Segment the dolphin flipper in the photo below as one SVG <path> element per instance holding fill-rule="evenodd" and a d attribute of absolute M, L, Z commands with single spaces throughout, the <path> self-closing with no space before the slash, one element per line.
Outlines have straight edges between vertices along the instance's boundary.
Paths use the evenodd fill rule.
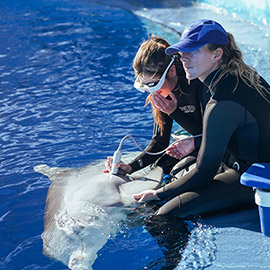
<path fill-rule="evenodd" d="M 48 177 L 52 182 L 58 178 L 61 177 L 66 176 L 75 171 L 77 170 L 75 170 L 70 168 L 60 167 L 49 167 L 49 166 L 45 164 L 41 164 L 34 167 L 34 169 L 35 171 Z"/>

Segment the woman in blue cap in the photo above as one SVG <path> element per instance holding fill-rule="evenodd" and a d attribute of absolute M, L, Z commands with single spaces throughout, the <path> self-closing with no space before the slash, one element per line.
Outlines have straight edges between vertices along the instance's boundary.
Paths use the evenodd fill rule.
<path fill-rule="evenodd" d="M 134 195 L 135 199 L 141 202 L 155 199 L 168 200 L 157 212 L 157 214 L 168 214 L 186 216 L 193 214 L 203 214 L 244 207 L 254 204 L 254 196 L 252 189 L 248 189 L 240 184 L 240 175 L 254 162 L 270 162 L 270 88 L 267 82 L 252 68 L 243 62 L 241 50 L 236 45 L 233 35 L 225 31 L 219 23 L 211 20 L 199 20 L 192 23 L 184 32 L 179 42 L 166 49 L 167 55 L 181 54 L 181 58 L 188 80 L 198 79 L 206 85 L 212 97 L 206 107 L 203 118 L 203 135 L 198 156 L 195 167 L 184 176 L 169 184 L 157 190 L 150 190 Z M 179 157 L 178 145 L 176 144 L 167 149 L 167 153 L 175 158 Z"/>
<path fill-rule="evenodd" d="M 202 133 L 202 116 L 201 111 L 203 111 L 207 102 L 211 95 L 202 89 L 206 87 L 198 80 L 194 80 L 189 84 L 186 78 L 184 69 L 180 59 L 180 55 L 174 56 L 168 55 L 164 52 L 170 45 L 165 39 L 156 36 L 152 36 L 142 43 L 133 61 L 133 67 L 136 78 L 134 86 L 137 90 L 148 93 L 146 104 L 151 103 L 153 111 L 155 125 L 152 139 L 145 150 L 149 152 L 156 153 L 161 151 L 168 147 L 171 135 L 173 119 L 192 135 L 197 135 Z M 150 155 L 142 153 L 133 160 L 127 164 L 122 162 L 117 165 L 119 174 L 133 173 L 155 162 L 157 166 L 161 166 L 165 173 L 169 173 L 172 168 L 179 160 L 167 155 Z M 181 158 L 192 153 L 193 156 L 188 157 L 181 163 L 181 167 L 184 168 L 194 161 L 194 156 L 196 156 L 196 151 L 191 143 L 187 140 L 182 142 L 181 147 Z M 107 169 L 111 170 L 112 157 L 107 158 Z M 191 144 L 193 148 L 188 148 Z"/>

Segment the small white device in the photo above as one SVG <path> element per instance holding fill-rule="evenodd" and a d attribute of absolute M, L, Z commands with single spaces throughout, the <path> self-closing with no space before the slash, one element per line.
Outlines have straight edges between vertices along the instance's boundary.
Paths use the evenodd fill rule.
<path fill-rule="evenodd" d="M 122 155 L 121 147 L 119 145 L 119 148 L 114 152 L 112 165 L 111 174 L 112 174 L 116 175 L 118 171 L 118 169 L 119 168 L 115 167 L 115 164 L 119 163 L 121 159 Z"/>

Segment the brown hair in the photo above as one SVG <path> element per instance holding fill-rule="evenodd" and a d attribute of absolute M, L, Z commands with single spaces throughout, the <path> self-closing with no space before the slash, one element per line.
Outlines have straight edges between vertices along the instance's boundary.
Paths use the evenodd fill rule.
<path fill-rule="evenodd" d="M 133 63 L 133 67 L 136 77 L 142 78 L 145 76 L 159 79 L 168 65 L 171 60 L 171 56 L 165 54 L 165 49 L 171 45 L 163 38 L 157 36 L 151 35 L 151 37 L 147 40 L 142 43 L 134 59 Z M 159 124 L 161 134 L 163 133 L 164 125 L 164 121 L 161 112 L 152 106 L 152 110 L 154 118 L 155 123 Z M 151 102 L 151 94 L 146 98 L 145 106 Z"/>
<path fill-rule="evenodd" d="M 225 46 L 223 45 L 218 45 L 208 44 L 208 50 L 213 51 L 220 47 L 223 51 L 223 56 L 222 56 L 220 68 L 221 70 L 220 74 L 213 84 L 213 89 L 218 82 L 219 82 L 222 77 L 228 73 L 234 74 L 236 76 L 237 80 L 234 90 L 237 88 L 239 82 L 239 78 L 247 85 L 256 89 L 260 95 L 270 103 L 270 90 L 265 88 L 261 83 L 259 75 L 255 69 L 246 64 L 243 60 L 242 52 L 237 45 L 233 36 L 231 33 L 227 32 L 229 41 L 229 44 Z"/>

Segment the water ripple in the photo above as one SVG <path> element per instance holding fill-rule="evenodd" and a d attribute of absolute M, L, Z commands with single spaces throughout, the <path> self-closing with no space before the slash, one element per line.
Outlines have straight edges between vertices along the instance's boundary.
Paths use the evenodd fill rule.
<path fill-rule="evenodd" d="M 50 165 L 77 168 L 98 160 L 104 160 L 115 151 L 121 139 L 127 134 L 139 136 L 138 142 L 145 147 L 152 135 L 153 122 L 149 108 L 143 108 L 145 96 L 133 89 L 134 74 L 132 68 L 132 61 L 142 38 L 147 36 L 140 20 L 131 13 L 120 9 L 115 9 L 97 4 L 93 1 L 45 0 L 36 1 L 4 0 L 1 3 L 0 29 L 1 39 L 6 42 L 0 44 L 0 142 L 1 146 L 0 165 L 0 206 L 1 240 L 0 259 L 0 269 L 62 269 L 63 265 L 56 266 L 43 256 L 40 235 L 43 229 L 43 217 L 47 190 L 50 182 L 34 172 L 33 168 L 38 164 L 46 163 Z M 124 151 L 138 150 L 132 141 L 124 145 Z"/>

